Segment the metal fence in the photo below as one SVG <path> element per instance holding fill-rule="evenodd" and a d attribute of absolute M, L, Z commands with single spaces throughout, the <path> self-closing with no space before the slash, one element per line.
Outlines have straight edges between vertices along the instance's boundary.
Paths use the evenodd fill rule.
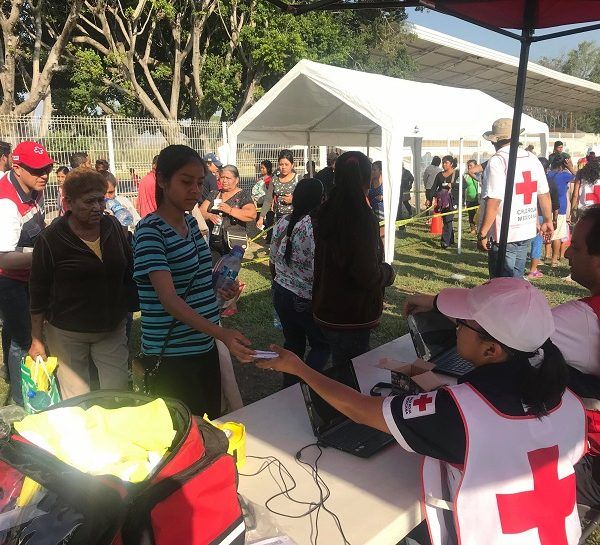
<path fill-rule="evenodd" d="M 119 180 L 119 191 L 128 195 L 137 195 L 137 183 L 150 169 L 153 157 L 168 144 L 186 144 L 204 154 L 210 152 L 218 153 L 219 149 L 226 144 L 227 123 L 185 120 L 167 123 L 145 118 L 75 117 L 53 117 L 44 123 L 40 118 L 29 116 L 0 116 L 0 139 L 9 142 L 14 146 L 23 140 L 31 139 L 43 143 L 58 165 L 69 165 L 69 157 L 76 152 L 87 152 L 93 164 L 98 159 L 108 159 L 112 171 Z M 287 146 L 280 144 L 239 144 L 237 164 L 240 171 L 242 188 L 250 189 L 256 180 L 259 164 L 262 160 L 269 159 L 276 168 L 278 151 Z M 49 214 L 56 210 L 57 203 L 57 182 L 53 173 L 46 189 L 46 204 Z M 307 147 L 295 146 L 292 150 L 299 172 L 304 173 L 308 155 Z M 311 158 L 320 166 L 320 149 L 314 146 L 310 151 Z"/>
<path fill-rule="evenodd" d="M 42 142 L 59 165 L 68 165 L 72 153 L 84 151 L 88 153 L 93 164 L 98 159 L 107 159 L 120 182 L 118 191 L 133 196 L 137 194 L 137 181 L 149 171 L 154 156 L 167 145 L 177 143 L 186 144 L 204 154 L 210 152 L 219 153 L 219 149 L 227 143 L 227 123 L 185 120 L 167 123 L 145 118 L 75 117 L 53 117 L 46 121 L 34 116 L 0 116 L 0 139 L 10 142 L 13 146 L 26 138 Z M 276 169 L 278 151 L 287 146 L 293 151 L 297 172 L 305 174 L 307 160 L 315 161 L 317 169 L 324 167 L 327 147 L 288 146 L 283 143 L 272 144 L 238 144 L 237 155 L 237 166 L 241 175 L 241 186 L 249 190 L 256 180 L 259 163 L 268 158 Z M 428 164 L 433 155 L 458 154 L 459 140 L 423 141 L 423 168 Z M 472 158 L 484 161 L 492 151 L 491 146 L 483 141 L 463 141 L 463 161 Z M 56 207 L 56 180 L 53 174 L 46 190 L 47 209 L 51 214 Z M 380 159 L 381 149 L 362 149 L 375 159 Z M 407 166 L 412 164 L 410 150 L 406 149 L 402 159 Z M 539 150 L 539 141 L 531 140 L 534 145 Z"/>

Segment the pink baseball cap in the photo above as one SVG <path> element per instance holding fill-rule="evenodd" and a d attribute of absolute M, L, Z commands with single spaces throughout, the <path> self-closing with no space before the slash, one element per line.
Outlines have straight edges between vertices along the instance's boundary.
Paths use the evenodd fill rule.
<path fill-rule="evenodd" d="M 437 307 L 440 312 L 449 317 L 475 321 L 496 340 L 510 348 L 525 352 L 533 352 L 540 348 L 555 330 L 553 315 L 544 294 L 525 280 L 516 278 L 495 278 L 483 284 L 470 289 L 460 288 L 448 288 L 441 291 L 437 299 Z"/>
<path fill-rule="evenodd" d="M 54 162 L 43 145 L 32 141 L 22 141 L 14 149 L 12 153 L 12 159 L 13 163 L 26 166 L 35 169 L 39 169 L 54 164 Z"/>

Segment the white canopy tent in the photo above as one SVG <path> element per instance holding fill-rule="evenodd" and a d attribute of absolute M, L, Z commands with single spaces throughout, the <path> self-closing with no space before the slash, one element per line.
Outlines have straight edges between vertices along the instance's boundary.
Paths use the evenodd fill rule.
<path fill-rule="evenodd" d="M 385 260 L 391 262 L 394 257 L 395 235 L 395 219 L 399 201 L 403 150 L 405 145 L 412 146 L 414 179 L 420 180 L 422 139 L 466 138 L 477 139 L 490 128 L 495 119 L 514 115 L 511 107 L 477 90 L 456 88 L 405 80 L 335 67 L 306 60 L 302 60 L 228 129 L 229 163 L 235 163 L 238 142 L 263 143 L 283 143 L 287 145 L 315 145 L 381 147 L 384 158 L 382 162 L 384 191 L 385 223 Z M 526 134 L 539 135 L 544 155 L 548 139 L 548 126 L 524 114 L 521 121 Z"/>

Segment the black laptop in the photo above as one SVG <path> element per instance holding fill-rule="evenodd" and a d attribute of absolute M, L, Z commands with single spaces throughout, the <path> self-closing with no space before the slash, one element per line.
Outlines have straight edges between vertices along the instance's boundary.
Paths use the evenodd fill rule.
<path fill-rule="evenodd" d="M 457 377 L 463 376 L 474 369 L 472 364 L 458 355 L 456 348 L 456 324 L 441 313 L 435 311 L 412 313 L 407 320 L 410 334 L 418 357 L 435 364 L 435 372 Z"/>
<path fill-rule="evenodd" d="M 353 422 L 330 405 L 313 390 L 304 383 L 300 383 L 312 428 L 315 436 L 321 444 L 341 450 L 362 458 L 367 458 L 395 441 L 391 435 L 367 426 Z M 354 367 L 350 364 L 331 367 L 321 373 L 358 391 L 360 390 Z"/>

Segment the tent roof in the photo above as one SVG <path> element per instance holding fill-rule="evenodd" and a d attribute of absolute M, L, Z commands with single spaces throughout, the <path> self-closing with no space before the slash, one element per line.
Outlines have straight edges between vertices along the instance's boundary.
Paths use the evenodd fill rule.
<path fill-rule="evenodd" d="M 476 88 L 508 104 L 513 104 L 518 69 L 519 59 L 415 24 L 413 30 L 417 38 L 407 44 L 408 52 L 418 65 L 416 73 L 412 76 L 415 80 L 459 87 Z M 528 66 L 527 83 L 525 94 L 525 106 L 539 107 L 569 112 L 588 111 L 600 107 L 600 85 L 595 83 L 558 72 L 530 62 Z"/>
<path fill-rule="evenodd" d="M 306 144 L 309 132 L 311 144 L 320 145 L 364 146 L 368 143 L 373 146 L 381 145 L 381 127 L 406 137 L 441 138 L 459 137 L 476 138 L 491 127 L 493 120 L 502 117 L 512 117 L 514 109 L 478 90 L 457 88 L 405 80 L 330 66 L 303 59 L 229 128 L 230 135 L 238 135 L 238 142 Z M 548 133 L 548 125 L 523 114 L 522 125 L 530 135 Z"/>
<path fill-rule="evenodd" d="M 427 0 L 422 3 L 435 9 L 466 18 L 482 24 L 501 28 L 522 29 L 524 25 L 524 16 L 526 4 L 532 4 L 532 0 Z M 579 23 L 592 22 L 600 19 L 600 3 L 596 0 L 579 0 L 566 3 L 562 0 L 537 0 L 537 6 L 533 15 L 533 27 L 539 29 Z"/>
<path fill-rule="evenodd" d="M 600 2 L 596 0 L 571 0 L 568 4 L 563 0 L 351 0 L 267 0 L 271 3 L 290 13 L 300 14 L 315 10 L 366 9 L 390 9 L 422 6 L 466 20 L 478 25 L 492 29 L 522 29 L 526 28 L 543 29 L 600 21 Z M 572 28 L 565 31 L 569 33 L 581 31 Z"/>

